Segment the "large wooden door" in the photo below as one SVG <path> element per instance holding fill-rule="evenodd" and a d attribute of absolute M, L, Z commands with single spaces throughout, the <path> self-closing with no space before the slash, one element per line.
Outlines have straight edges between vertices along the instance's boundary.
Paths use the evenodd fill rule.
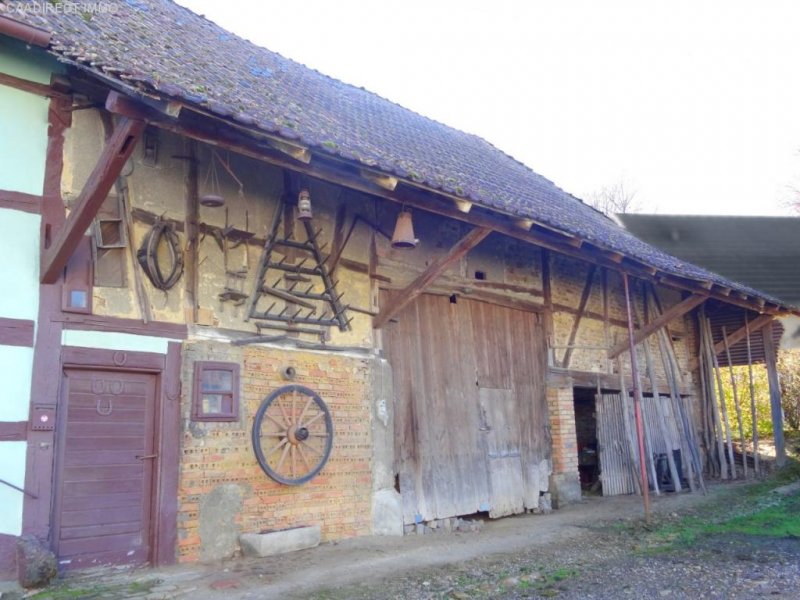
<path fill-rule="evenodd" d="M 495 517 L 538 506 L 540 491 L 547 491 L 550 451 L 544 381 L 546 353 L 539 315 L 475 301 L 422 294 L 397 315 L 397 322 L 387 324 L 383 330 L 385 351 L 393 370 L 395 405 L 395 467 L 398 474 L 405 522 L 425 521 L 486 511 Z"/>
<path fill-rule="evenodd" d="M 154 428 L 156 375 L 143 373 L 73 369 L 64 371 L 64 390 L 59 427 L 59 462 L 54 521 L 54 545 L 61 566 L 67 568 L 107 564 L 139 564 L 151 560 L 151 533 L 154 465 L 157 458 L 154 449 Z"/>

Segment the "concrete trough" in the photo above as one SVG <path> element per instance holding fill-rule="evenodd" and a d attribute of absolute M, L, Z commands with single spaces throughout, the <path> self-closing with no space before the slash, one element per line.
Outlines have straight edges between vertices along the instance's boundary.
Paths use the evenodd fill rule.
<path fill-rule="evenodd" d="M 239 542 L 245 556 L 262 557 L 286 553 L 318 546 L 321 540 L 321 529 L 319 525 L 297 527 L 278 531 L 262 533 L 244 533 L 239 536 Z"/>

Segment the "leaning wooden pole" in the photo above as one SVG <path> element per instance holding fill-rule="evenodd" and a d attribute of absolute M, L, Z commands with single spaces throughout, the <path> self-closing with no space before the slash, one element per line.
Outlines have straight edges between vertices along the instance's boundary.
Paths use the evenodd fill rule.
<path fill-rule="evenodd" d="M 717 357 L 713 349 L 713 339 L 711 331 L 710 319 L 707 319 L 708 337 L 711 347 L 710 352 L 712 368 L 717 385 L 719 396 L 719 404 L 723 419 L 728 459 L 730 464 L 730 473 L 732 480 L 738 477 L 736 468 L 732 442 L 731 426 L 728 414 L 724 388 Z"/>
<path fill-rule="evenodd" d="M 750 402 L 752 425 L 752 434 L 754 465 L 754 469 L 757 476 L 761 475 L 760 474 L 759 437 L 757 415 L 757 409 L 755 399 L 755 390 L 753 369 L 751 347 L 751 342 L 749 324 L 749 318 L 745 310 L 745 319 L 746 341 L 748 368 L 749 384 Z"/>
<path fill-rule="evenodd" d="M 774 343 L 773 334 L 774 321 L 761 328 L 769 386 L 770 404 L 776 460 L 775 464 L 779 468 L 785 466 L 787 459 L 785 447 L 780 383 L 777 368 L 777 362 L 776 358 L 777 350 Z"/>
<path fill-rule="evenodd" d="M 635 421 L 640 460 L 640 474 L 642 485 L 645 519 L 649 524 L 651 517 L 649 491 L 645 463 L 645 449 L 641 408 L 641 393 L 634 340 L 633 321 L 628 278 L 627 273 L 622 272 L 627 318 L 628 333 L 633 387 Z"/>
<path fill-rule="evenodd" d="M 725 457 L 725 451 L 724 430 L 722 424 L 714 383 L 714 367 L 712 342 L 709 338 L 710 332 L 706 326 L 706 320 L 704 311 L 702 311 L 700 316 L 699 323 L 701 330 L 701 338 L 704 344 L 703 355 L 703 361 L 705 368 L 705 377 L 707 401 L 710 405 L 715 433 L 720 472 L 720 478 L 724 480 L 729 478 L 727 461 Z"/>
<path fill-rule="evenodd" d="M 743 470 L 744 478 L 748 479 L 748 470 L 747 453 L 743 425 L 741 408 L 739 401 L 738 388 L 733 368 L 726 327 L 722 325 L 722 332 L 732 389 L 735 410 L 736 410 L 737 421 L 743 458 Z"/>

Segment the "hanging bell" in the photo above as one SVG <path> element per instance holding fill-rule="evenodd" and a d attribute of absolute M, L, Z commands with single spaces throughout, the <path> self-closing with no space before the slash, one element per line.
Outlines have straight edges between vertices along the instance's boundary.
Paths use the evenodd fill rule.
<path fill-rule="evenodd" d="M 394 231 L 391 242 L 391 247 L 399 249 L 410 249 L 415 248 L 418 244 L 419 240 L 415 238 L 413 228 L 411 212 L 405 209 L 398 214 Z"/>
<path fill-rule="evenodd" d="M 297 208 L 298 206 L 298 213 L 297 218 L 301 220 L 310 220 L 313 216 L 312 211 L 310 194 L 307 189 L 303 189 L 299 192 Z"/>

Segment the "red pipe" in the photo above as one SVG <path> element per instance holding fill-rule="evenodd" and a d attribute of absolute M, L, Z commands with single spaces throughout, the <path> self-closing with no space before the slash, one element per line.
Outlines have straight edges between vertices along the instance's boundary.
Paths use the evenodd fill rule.
<path fill-rule="evenodd" d="M 0 34 L 4 34 L 19 40 L 27 44 L 45 48 L 49 46 L 51 38 L 51 33 L 47 31 L 20 22 L 5 16 L 0 15 Z"/>
<path fill-rule="evenodd" d="M 638 384 L 639 377 L 633 330 L 634 326 L 633 322 L 627 273 L 622 272 L 627 315 L 629 343 L 630 350 L 632 383 L 633 389 L 635 421 L 640 461 L 640 475 L 642 486 L 645 520 L 650 523 L 650 510 L 649 487 L 646 469 L 646 460 L 641 409 L 641 391 Z"/>

